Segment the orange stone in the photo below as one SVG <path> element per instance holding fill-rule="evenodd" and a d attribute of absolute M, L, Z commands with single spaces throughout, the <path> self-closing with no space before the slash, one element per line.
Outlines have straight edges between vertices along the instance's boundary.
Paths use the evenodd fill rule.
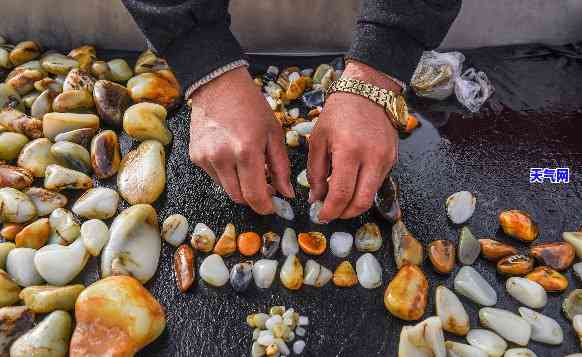
<path fill-rule="evenodd" d="M 569 284 L 567 278 L 563 275 L 555 270 L 549 267 L 545 266 L 540 266 L 535 269 L 530 273 L 526 275 L 526 278 L 532 281 L 539 283 L 546 291 L 551 292 L 559 292 L 563 291 L 567 289 Z"/>
<path fill-rule="evenodd" d="M 400 319 L 408 321 L 419 320 L 425 312 L 428 299 L 428 281 L 422 270 L 416 265 L 409 264 L 402 267 L 393 279 L 389 284 L 385 292 L 384 299 L 384 303 L 387 310 L 393 315 Z"/>
<path fill-rule="evenodd" d="M 436 271 L 442 274 L 446 274 L 451 273 L 454 268 L 456 259 L 456 249 L 454 243 L 448 240 L 437 240 L 429 244 L 428 251 L 428 256 L 433 266 Z"/>
<path fill-rule="evenodd" d="M 505 257 L 519 254 L 518 250 L 514 247 L 510 245 L 491 239 L 478 239 L 481 246 L 481 253 L 488 261 L 496 262 Z"/>
<path fill-rule="evenodd" d="M 298 242 L 299 246 L 304 253 L 311 255 L 321 255 L 325 252 L 327 245 L 327 239 L 322 233 L 318 232 L 310 232 L 308 233 L 300 233 L 298 237 Z"/>
<path fill-rule="evenodd" d="M 558 271 L 563 271 L 569 268 L 573 264 L 575 257 L 575 249 L 570 243 L 564 242 L 556 242 L 552 243 L 546 243 L 533 246 L 530 250 L 530 255 L 536 259 L 542 264 L 550 267 Z"/>
<path fill-rule="evenodd" d="M 252 256 L 256 254 L 260 250 L 261 246 L 261 237 L 257 233 L 253 232 L 246 232 L 242 233 L 238 236 L 238 240 L 237 242 L 239 251 L 242 255 L 247 256 Z"/>

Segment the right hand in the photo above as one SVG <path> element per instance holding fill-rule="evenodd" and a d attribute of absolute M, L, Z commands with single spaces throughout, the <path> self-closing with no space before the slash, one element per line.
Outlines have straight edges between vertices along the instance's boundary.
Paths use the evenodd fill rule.
<path fill-rule="evenodd" d="M 189 153 L 192 162 L 205 170 L 228 194 L 233 201 L 240 204 L 247 204 L 256 212 L 263 215 L 274 213 L 271 198 L 273 188 L 288 198 L 294 197 L 294 192 L 289 179 L 289 161 L 284 142 L 283 130 L 275 118 L 264 97 L 245 68 L 238 68 L 222 75 L 195 91 L 191 98 L 192 104 Z M 265 167 L 270 171 L 272 187 L 268 184 Z"/>

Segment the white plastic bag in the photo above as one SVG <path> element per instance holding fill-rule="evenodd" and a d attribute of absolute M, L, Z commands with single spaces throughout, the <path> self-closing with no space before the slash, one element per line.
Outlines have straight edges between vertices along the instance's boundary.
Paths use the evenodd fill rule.
<path fill-rule="evenodd" d="M 453 52 L 441 53 L 434 51 L 426 51 L 423 54 L 411 80 L 411 85 L 413 89 L 418 96 L 439 100 L 443 100 L 447 98 L 452 94 L 455 87 L 455 81 L 460 76 L 465 56 L 459 52 Z"/>
<path fill-rule="evenodd" d="M 478 112 L 480 108 L 485 102 L 494 92 L 494 87 L 490 82 L 485 73 L 481 71 L 477 72 L 474 68 L 468 68 L 461 76 L 455 80 L 455 93 L 459 102 L 472 112 Z"/>

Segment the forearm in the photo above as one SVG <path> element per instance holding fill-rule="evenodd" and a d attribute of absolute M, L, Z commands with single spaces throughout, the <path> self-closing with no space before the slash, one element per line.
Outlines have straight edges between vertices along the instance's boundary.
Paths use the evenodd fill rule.
<path fill-rule="evenodd" d="M 423 51 L 438 47 L 447 33 L 461 6 L 461 0 L 362 0 L 361 6 L 351 47 L 347 57 L 367 64 L 380 71 L 406 82 L 409 81 Z"/>
<path fill-rule="evenodd" d="M 230 30 L 230 17 L 228 13 L 228 0 L 122 0 L 124 4 L 148 40 L 157 52 L 169 62 L 181 82 L 187 86 L 198 81 L 210 73 L 226 65 L 242 58 L 242 51 L 237 41 Z"/>

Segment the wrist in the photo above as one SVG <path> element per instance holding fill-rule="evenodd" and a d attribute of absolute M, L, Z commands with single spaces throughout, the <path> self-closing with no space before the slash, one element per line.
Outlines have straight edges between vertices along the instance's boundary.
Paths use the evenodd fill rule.
<path fill-rule="evenodd" d="M 403 90 L 401 85 L 384 73 L 375 69 L 372 67 L 360 62 L 353 60 L 349 60 L 343 73 L 341 78 L 350 78 L 364 81 L 378 87 L 393 91 L 395 93 L 401 94 Z"/>
<path fill-rule="evenodd" d="M 190 99 L 194 93 L 194 92 L 208 84 L 222 77 L 227 73 L 235 71 L 240 72 L 241 70 L 248 73 L 246 69 L 249 65 L 248 61 L 241 59 L 239 59 L 216 69 L 200 79 L 191 85 L 188 89 L 185 96 L 188 99 Z"/>

